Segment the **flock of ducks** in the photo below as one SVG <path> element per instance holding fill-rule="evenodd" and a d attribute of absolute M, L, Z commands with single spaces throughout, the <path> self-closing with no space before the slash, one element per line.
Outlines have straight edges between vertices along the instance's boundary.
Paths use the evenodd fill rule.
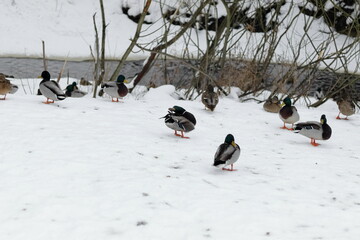
<path fill-rule="evenodd" d="M 331 127 L 327 124 L 327 120 L 325 115 L 321 115 L 320 122 L 311 121 L 296 123 L 300 118 L 299 114 L 295 106 L 292 106 L 291 99 L 287 96 L 283 101 L 284 105 L 279 111 L 279 118 L 283 121 L 284 125 L 280 128 L 295 131 L 293 132 L 298 133 L 311 139 L 310 143 L 314 146 L 320 145 L 315 140 L 327 140 L 331 137 L 332 131 Z M 285 124 L 291 124 L 292 126 L 291 128 L 287 128 Z"/>
<path fill-rule="evenodd" d="M 179 106 L 174 106 L 168 109 L 168 114 L 161 118 L 165 118 L 165 125 L 171 129 L 175 131 L 174 135 L 184 138 L 190 138 L 185 136 L 184 137 L 184 132 L 189 132 L 195 129 L 196 119 L 194 115 L 183 108 Z M 214 166 L 223 168 L 221 170 L 234 171 L 233 165 L 238 159 L 240 155 L 240 149 L 239 145 L 235 143 L 234 135 L 228 134 L 225 139 L 224 143 L 219 146 L 215 154 L 214 159 Z M 213 112 L 214 108 L 208 108 Z M 231 168 L 225 168 L 230 164 Z"/>
<path fill-rule="evenodd" d="M 282 129 L 286 129 L 302 135 L 311 139 L 310 143 L 314 146 L 318 146 L 317 140 L 327 140 L 331 137 L 332 131 L 331 127 L 327 124 L 327 120 L 324 114 L 320 117 L 320 122 L 312 121 L 297 123 L 300 117 L 296 107 L 292 105 L 291 100 L 288 96 L 283 101 L 281 105 L 278 97 L 274 96 L 266 101 L 263 106 L 265 111 L 278 114 L 283 123 Z M 43 71 L 41 75 L 42 80 L 39 85 L 39 91 L 48 99 L 44 103 L 48 104 L 63 100 L 67 97 L 83 97 L 86 93 L 79 90 L 75 81 L 67 86 L 64 92 L 56 81 L 50 79 L 51 77 L 49 71 Z M 189 132 L 195 129 L 196 119 L 194 115 L 183 108 L 179 106 L 174 106 L 168 109 L 168 114 L 164 116 L 166 126 L 175 131 L 175 135 L 183 138 L 187 138 L 184 133 Z M 234 171 L 233 164 L 239 159 L 241 150 L 238 144 L 235 143 L 235 139 L 232 134 L 228 134 L 225 138 L 224 142 L 218 147 L 214 157 L 214 161 L 213 166 L 220 167 L 224 170 Z M 117 102 L 128 94 L 128 89 L 124 83 L 128 82 L 123 75 L 119 75 L 115 82 L 106 82 L 102 83 L 99 95 L 102 96 L 104 92 L 111 96 L 113 102 Z M 202 95 L 202 102 L 209 111 L 214 111 L 214 110 L 219 101 L 219 98 L 212 85 L 208 85 L 207 89 Z M 337 101 L 339 112 L 337 119 L 346 119 L 355 113 L 355 105 L 350 101 L 342 100 Z M 7 94 L 14 94 L 19 88 L 9 81 L 4 74 L 0 74 L 0 95 L 5 95 L 0 100 L 5 100 Z M 346 118 L 340 118 L 340 114 L 346 115 Z M 287 128 L 286 124 L 291 124 L 291 128 Z M 225 167 L 230 166 L 230 168 Z"/>
<path fill-rule="evenodd" d="M 47 71 L 43 71 L 41 75 L 42 80 L 39 85 L 40 93 L 45 96 L 47 99 L 45 103 L 47 104 L 52 103 L 66 99 L 66 97 L 71 97 L 78 98 L 82 97 L 86 95 L 86 93 L 78 89 L 76 81 L 66 87 L 65 92 L 62 90 L 57 82 L 53 80 L 50 80 L 50 73 Z M 115 82 L 108 82 L 102 83 L 100 92 L 101 96 L 104 92 L 112 97 L 112 101 L 118 102 L 120 98 L 124 97 L 128 94 L 128 89 L 123 82 L 126 82 L 124 75 L 120 75 Z"/>
<path fill-rule="evenodd" d="M 299 122 L 300 117 L 296 107 L 292 105 L 291 99 L 288 97 L 284 98 L 282 105 L 276 95 L 266 101 L 263 106 L 265 111 L 278 114 L 283 123 L 282 129 L 286 129 L 310 138 L 310 144 L 314 146 L 321 145 L 316 142 L 316 140 L 326 140 L 330 139 L 332 132 L 331 128 L 327 123 L 326 115 L 321 115 L 320 122 L 315 121 Z M 189 138 L 184 136 L 184 132 L 189 132 L 195 129 L 196 121 L 194 115 L 179 106 L 174 106 L 168 109 L 168 113 L 165 117 L 165 125 L 175 131 L 175 135 L 184 138 Z M 238 144 L 235 143 L 234 135 L 228 134 L 225 139 L 224 143 L 219 146 L 215 154 L 213 166 L 222 167 L 222 170 L 234 171 L 233 164 L 239 159 L 241 150 Z M 213 112 L 219 100 L 217 93 L 214 92 L 213 86 L 208 86 L 207 91 L 204 92 L 202 96 L 202 102 L 208 110 Z M 353 115 L 355 112 L 355 105 L 349 101 L 341 100 L 343 101 L 337 101 L 339 112 L 337 119 L 348 119 L 347 117 Z M 339 118 L 340 113 L 346 116 L 345 118 Z M 291 128 L 287 127 L 286 124 L 291 124 Z M 177 134 L 178 130 L 181 134 Z M 225 168 L 228 166 L 232 166 L 229 168 Z"/>
<path fill-rule="evenodd" d="M 46 97 L 45 104 L 50 104 L 56 101 L 61 101 L 67 98 L 67 97 L 78 98 L 85 96 L 86 92 L 81 91 L 77 86 L 77 83 L 75 82 L 67 86 L 65 90 L 62 90 L 58 82 L 51 79 L 51 74 L 47 71 L 43 71 L 40 77 L 42 80 L 39 85 L 39 90 L 42 95 Z M 123 82 L 127 82 L 123 75 L 119 75 L 116 82 L 106 82 L 102 84 L 100 92 L 104 92 L 111 96 L 113 101 L 119 102 L 119 98 L 125 97 L 128 93 L 128 89 Z M 3 95 L 4 97 L 0 99 L 1 100 L 5 100 L 7 94 L 11 94 L 15 93 L 18 89 L 18 87 L 10 82 L 5 75 L 0 73 L 0 95 Z"/>

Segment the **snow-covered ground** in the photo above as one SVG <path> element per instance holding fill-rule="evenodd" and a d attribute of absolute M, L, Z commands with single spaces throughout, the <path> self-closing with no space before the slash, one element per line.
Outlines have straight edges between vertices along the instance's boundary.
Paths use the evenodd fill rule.
<path fill-rule="evenodd" d="M 277 239 L 295 239 L 358 240 L 360 235 L 360 197 L 359 114 L 352 116 L 349 121 L 336 120 L 337 106 L 331 100 L 316 109 L 307 109 L 301 101 L 296 105 L 302 121 L 319 119 L 325 113 L 334 133 L 330 140 L 322 142 L 319 147 L 313 147 L 306 137 L 278 128 L 283 124 L 277 115 L 265 112 L 260 105 L 254 102 L 241 103 L 234 96 L 222 97 L 214 112 L 205 111 L 200 99 L 193 101 L 183 101 L 173 98 L 174 87 L 164 86 L 152 90 L 143 96 L 128 95 L 122 103 L 114 103 L 108 98 L 93 99 L 89 96 L 79 99 L 69 99 L 49 105 L 42 104 L 45 97 L 27 94 L 21 89 L 15 94 L 0 102 L 0 123 L 2 135 L 0 146 L 0 239 L 14 240 L 113 239 Z M 158 119 L 167 113 L 167 108 L 177 104 L 195 115 L 197 122 L 196 129 L 186 135 L 191 139 L 182 139 L 173 135 L 173 131 L 165 126 L 163 119 Z M 223 171 L 212 166 L 215 151 L 228 133 L 232 133 L 243 151 L 234 172 Z"/>

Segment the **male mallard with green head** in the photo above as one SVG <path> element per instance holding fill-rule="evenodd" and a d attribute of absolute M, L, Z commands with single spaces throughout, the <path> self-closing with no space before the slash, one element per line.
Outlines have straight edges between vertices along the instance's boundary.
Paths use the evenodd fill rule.
<path fill-rule="evenodd" d="M 47 99 L 45 103 L 44 101 L 45 104 L 54 103 L 54 101 L 60 101 L 65 99 L 66 97 L 64 93 L 61 89 L 59 85 L 56 81 L 50 80 L 51 77 L 49 72 L 47 71 L 43 71 L 40 77 L 44 79 L 40 82 L 39 87 L 41 94 L 45 96 Z M 48 101 L 51 99 L 53 101 Z"/>
<path fill-rule="evenodd" d="M 286 97 L 283 101 L 285 105 L 279 110 L 279 115 L 280 119 L 284 122 L 284 126 L 280 128 L 284 129 L 293 130 L 292 128 L 287 128 L 285 124 L 292 124 L 292 126 L 293 126 L 295 122 L 299 121 L 299 115 L 295 106 L 292 106 L 291 101 L 292 100 L 288 97 Z"/>
<path fill-rule="evenodd" d="M 337 103 L 339 111 L 339 115 L 335 118 L 338 119 L 348 120 L 348 116 L 355 114 L 355 105 L 351 100 L 347 100 L 341 99 L 342 100 L 338 100 Z M 340 118 L 340 113 L 346 116 L 345 118 Z"/>
<path fill-rule="evenodd" d="M 320 145 L 314 141 L 317 140 L 327 140 L 331 137 L 332 131 L 331 127 L 327 124 L 327 120 L 325 115 L 322 115 L 320 121 L 321 122 L 311 121 L 301 123 L 297 123 L 295 126 L 294 132 L 305 136 L 311 139 L 311 143 L 314 147 Z"/>
<path fill-rule="evenodd" d="M 174 107 L 167 109 L 169 110 L 167 115 L 162 118 L 165 118 L 165 122 L 166 126 L 167 126 L 175 131 L 175 135 L 184 138 L 190 138 L 184 136 L 184 132 L 189 132 L 195 129 L 196 121 L 194 115 L 187 111 L 183 108 L 178 106 L 172 106 Z M 177 131 L 181 131 L 181 134 L 178 134 Z"/>
<path fill-rule="evenodd" d="M 234 171 L 233 166 L 233 164 L 238 160 L 241 151 L 239 146 L 235 142 L 234 137 L 232 134 L 228 134 L 225 139 L 224 143 L 219 146 L 215 154 L 214 158 L 214 162 L 213 166 L 220 167 L 222 167 L 222 170 Z M 231 165 L 231 169 L 225 168 L 225 167 L 229 165 Z"/>
<path fill-rule="evenodd" d="M 65 94 L 67 97 L 78 98 L 82 97 L 86 95 L 86 93 L 78 89 L 77 84 L 78 83 L 74 82 L 73 83 L 67 86 L 66 89 Z"/>
<path fill-rule="evenodd" d="M 124 83 L 127 83 L 127 81 L 123 75 L 119 75 L 116 81 L 114 82 L 108 82 L 102 83 L 101 87 L 102 89 L 100 90 L 106 93 L 111 97 L 112 97 L 112 102 L 119 102 L 119 98 L 121 98 L 125 97 L 128 93 L 128 89 Z M 113 99 L 115 98 L 116 100 Z"/>
<path fill-rule="evenodd" d="M 273 96 L 271 99 L 267 99 L 263 105 L 263 109 L 268 112 L 274 113 L 278 113 L 281 108 L 281 106 L 279 100 L 277 96 Z"/>
<path fill-rule="evenodd" d="M 214 110 L 219 101 L 218 94 L 214 92 L 214 88 L 213 86 L 209 84 L 207 87 L 207 89 L 202 95 L 202 99 L 201 97 L 202 102 L 205 106 L 205 108 L 207 108 L 211 110 L 211 111 L 215 111 Z"/>

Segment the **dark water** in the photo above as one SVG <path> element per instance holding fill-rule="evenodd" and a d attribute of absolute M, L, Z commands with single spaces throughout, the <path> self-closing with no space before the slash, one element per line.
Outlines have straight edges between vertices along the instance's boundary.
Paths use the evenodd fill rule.
<path fill-rule="evenodd" d="M 44 69 L 42 59 L 20 58 L 0 58 L 0 72 L 5 74 L 14 76 L 16 78 L 35 78 L 39 76 Z M 83 77 L 88 80 L 92 80 L 93 76 L 94 66 L 94 62 L 90 61 L 67 61 L 65 68 L 64 67 L 63 77 L 69 76 L 75 78 L 79 79 Z M 63 67 L 65 61 L 53 60 L 47 60 L 47 68 L 53 78 L 56 78 Z M 133 61 L 126 63 L 124 69 L 125 73 L 129 76 L 133 75 L 141 69 L 142 61 Z M 116 67 L 118 63 L 117 61 L 106 61 L 106 68 L 108 72 L 112 72 Z"/>
<path fill-rule="evenodd" d="M 165 84 L 171 84 L 178 85 L 183 81 L 191 80 L 192 72 L 187 67 L 171 62 L 163 63 L 165 62 L 160 60 L 155 62 L 155 64 L 142 80 L 140 85 L 146 85 L 152 82 L 157 86 Z M 39 76 L 44 69 L 42 59 L 20 58 L 0 58 L 0 72 L 17 78 L 35 78 Z M 79 79 L 84 78 L 89 81 L 93 81 L 94 62 L 90 61 L 67 61 L 62 77 L 67 77 L 67 76 Z M 130 79 L 143 69 L 142 68 L 143 60 L 138 60 L 136 61 L 127 61 L 124 66 L 121 73 L 127 78 Z M 50 73 L 52 78 L 56 78 L 59 74 L 64 65 L 64 61 L 54 60 L 47 60 L 47 68 Z M 106 61 L 105 67 L 107 75 L 105 75 L 105 79 L 109 79 L 118 64 L 118 61 Z M 166 73 L 161 69 L 165 69 L 166 64 Z"/>

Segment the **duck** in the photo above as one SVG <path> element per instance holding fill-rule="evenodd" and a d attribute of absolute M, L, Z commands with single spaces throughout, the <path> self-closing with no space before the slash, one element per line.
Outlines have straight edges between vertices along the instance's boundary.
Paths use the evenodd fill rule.
<path fill-rule="evenodd" d="M 184 132 L 189 132 L 195 129 L 196 121 L 196 119 L 193 114 L 187 111 L 183 108 L 179 106 L 174 106 L 168 109 L 168 114 L 161 118 L 165 118 L 165 122 L 166 126 L 174 130 L 175 131 L 175 135 L 180 137 L 183 138 L 190 138 L 184 136 Z M 181 134 L 178 134 L 177 131 L 180 131 Z"/>
<path fill-rule="evenodd" d="M 279 111 L 279 116 L 281 120 L 282 120 L 284 124 L 282 128 L 281 126 L 281 129 L 293 130 L 293 128 L 289 128 L 287 128 L 285 124 L 292 124 L 292 127 L 293 127 L 294 123 L 298 121 L 299 121 L 300 118 L 297 110 L 296 107 L 291 105 L 291 99 L 288 97 L 286 97 L 283 101 L 284 105 L 285 104 Z"/>
<path fill-rule="evenodd" d="M 218 94 L 214 92 L 214 88 L 213 86 L 209 84 L 207 87 L 207 90 L 203 93 L 201 98 L 202 102 L 205 106 L 205 110 L 207 108 L 212 111 L 214 111 L 215 108 L 219 101 L 219 99 Z"/>
<path fill-rule="evenodd" d="M 68 97 L 79 98 L 84 96 L 88 93 L 86 93 L 78 89 L 77 84 L 78 83 L 74 82 L 73 83 L 67 86 L 66 88 L 65 95 Z"/>
<path fill-rule="evenodd" d="M 67 97 L 66 96 L 62 90 L 57 82 L 53 80 L 50 80 L 51 77 L 49 72 L 47 71 L 43 71 L 41 75 L 41 78 L 43 78 L 39 85 L 39 89 L 42 95 L 43 95 L 47 98 L 46 102 L 43 103 L 48 104 L 53 103 L 56 101 L 60 101 L 65 99 Z"/>
<path fill-rule="evenodd" d="M 314 146 L 317 146 L 321 144 L 316 143 L 316 140 L 327 140 L 331 137 L 332 131 L 331 127 L 327 124 L 327 120 L 325 115 L 323 114 L 320 119 L 320 122 L 312 121 L 305 122 L 299 123 L 296 124 L 294 130 L 295 133 L 298 133 L 311 139 L 310 143 Z"/>
<path fill-rule="evenodd" d="M 10 81 L 6 79 L 4 75 L 0 75 L 0 95 L 4 95 L 4 97 L 2 98 L 0 98 L 0 100 L 4 100 L 6 99 L 6 95 L 11 92 L 11 88 L 12 89 Z"/>
<path fill-rule="evenodd" d="M 335 118 L 338 119 L 348 120 L 348 116 L 355 114 L 355 105 L 352 101 L 343 99 L 341 99 L 336 102 L 338 106 L 339 112 L 338 116 Z M 340 113 L 346 116 L 345 118 L 341 118 L 340 115 Z"/>
<path fill-rule="evenodd" d="M 10 92 L 8 93 L 13 94 L 15 94 L 18 90 L 18 86 L 14 84 L 13 84 L 6 78 L 14 78 L 14 76 L 4 75 L 6 74 L 0 73 L 0 81 L 4 81 L 5 82 L 10 83 L 11 87 Z"/>
<path fill-rule="evenodd" d="M 233 165 L 239 158 L 241 151 L 239 145 L 235 143 L 235 140 L 233 134 L 229 134 L 225 137 L 225 141 L 218 147 L 216 152 L 214 156 L 214 162 L 213 166 L 220 167 L 222 167 L 222 170 L 233 171 L 236 169 L 233 169 Z M 229 165 L 231 166 L 231 168 L 224 168 Z"/>
<path fill-rule="evenodd" d="M 273 96 L 271 99 L 267 99 L 263 105 L 263 109 L 268 112 L 274 113 L 278 113 L 281 108 L 281 106 L 279 102 L 279 100 L 277 96 Z"/>
<path fill-rule="evenodd" d="M 121 98 L 125 97 L 128 93 L 128 89 L 124 83 L 128 83 L 127 79 L 126 81 L 124 75 L 119 75 L 116 81 L 112 82 L 106 82 L 101 84 L 101 91 L 105 92 L 106 93 L 110 96 L 112 97 L 112 102 L 119 102 L 119 98 Z M 113 99 L 115 98 L 116 100 Z"/>

